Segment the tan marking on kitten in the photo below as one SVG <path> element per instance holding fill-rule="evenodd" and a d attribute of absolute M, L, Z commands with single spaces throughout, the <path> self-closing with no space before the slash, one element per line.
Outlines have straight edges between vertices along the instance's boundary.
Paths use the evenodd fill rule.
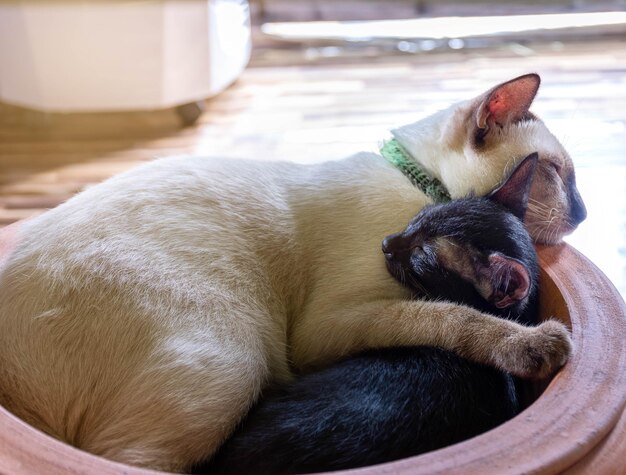
<path fill-rule="evenodd" d="M 434 248 L 441 266 L 451 270 L 466 280 L 474 282 L 478 279 L 473 261 L 480 254 L 469 245 L 461 246 L 451 239 L 444 237 L 437 237 L 433 243 Z"/>

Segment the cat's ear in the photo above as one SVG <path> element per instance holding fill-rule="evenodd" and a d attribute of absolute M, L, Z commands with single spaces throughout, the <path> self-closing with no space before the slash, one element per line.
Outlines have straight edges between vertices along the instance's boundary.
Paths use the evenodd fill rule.
<path fill-rule="evenodd" d="M 478 280 L 476 288 L 483 298 L 491 303 L 498 308 L 504 308 L 516 304 L 524 299 L 529 295 L 531 283 L 530 274 L 526 266 L 518 260 L 496 252 L 489 255 L 486 263 L 481 264 L 477 272 Z"/>
<path fill-rule="evenodd" d="M 533 178 L 538 159 L 538 153 L 532 153 L 523 160 L 513 171 L 503 184 L 490 193 L 487 197 L 491 200 L 501 204 L 521 220 L 523 220 L 527 209 L 529 196 Z"/>
<path fill-rule="evenodd" d="M 540 83 L 540 77 L 536 74 L 527 74 L 501 84 L 487 92 L 479 103 L 475 113 L 476 121 L 476 125 L 481 129 L 487 129 L 497 124 L 502 125 L 521 120 L 528 112 L 530 106 L 538 90 Z"/>

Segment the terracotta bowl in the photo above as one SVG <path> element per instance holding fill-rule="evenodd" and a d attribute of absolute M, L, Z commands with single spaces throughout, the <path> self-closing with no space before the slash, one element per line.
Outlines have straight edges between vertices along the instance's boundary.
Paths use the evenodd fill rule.
<path fill-rule="evenodd" d="M 539 247 L 541 274 L 541 306 L 542 318 L 556 317 L 571 325 L 575 349 L 572 359 L 551 381 L 537 400 L 518 416 L 493 430 L 465 442 L 419 456 L 381 465 L 337 473 L 362 474 L 472 474 L 538 473 L 542 474 L 575 473 L 609 474 L 622 473 L 624 455 L 626 451 L 626 417 L 623 412 L 626 401 L 626 305 L 608 279 L 586 258 L 568 245 L 554 247 Z M 31 427 L 0 407 L 0 473 L 17 475 L 81 473 L 131 475 L 157 473 L 112 462 L 81 451 L 56 440 Z M 4 229 L 0 241 L 0 266 L 16 239 L 15 226 Z"/>

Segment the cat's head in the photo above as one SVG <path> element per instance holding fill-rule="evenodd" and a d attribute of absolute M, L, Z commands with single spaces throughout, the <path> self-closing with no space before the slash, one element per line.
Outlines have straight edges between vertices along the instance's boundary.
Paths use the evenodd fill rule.
<path fill-rule="evenodd" d="M 482 196 L 498 185 L 523 158 L 534 152 L 538 154 L 537 170 L 530 192 L 530 200 L 525 219 L 525 225 L 535 241 L 550 244 L 560 241 L 563 236 L 573 231 L 586 216 L 586 209 L 577 189 L 573 163 L 568 153 L 540 119 L 528 110 L 540 86 L 540 77 L 535 74 L 528 74 L 498 85 L 472 100 L 452 106 L 447 110 L 411 125 L 395 130 L 394 134 L 400 143 L 434 175 L 448 187 L 453 197 L 461 197 L 473 193 Z"/>
<path fill-rule="evenodd" d="M 537 165 L 537 154 L 532 154 L 523 161 L 502 186 L 493 191 L 488 197 L 459 199 L 443 204 L 430 205 L 422 210 L 403 231 L 386 237 L 382 246 L 388 268 L 393 276 L 421 297 L 449 300 L 470 305 L 485 311 L 518 317 L 536 293 L 538 268 L 532 240 L 521 221 L 525 214 L 533 173 Z"/>

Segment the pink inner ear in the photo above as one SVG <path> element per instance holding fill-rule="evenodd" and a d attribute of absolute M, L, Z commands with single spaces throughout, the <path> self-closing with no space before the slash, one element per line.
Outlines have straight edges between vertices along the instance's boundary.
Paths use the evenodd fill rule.
<path fill-rule="evenodd" d="M 498 122 L 506 118 L 509 113 L 515 105 L 511 103 L 511 98 L 499 93 L 497 90 L 490 99 L 488 103 L 488 108 L 490 116 Z"/>
<path fill-rule="evenodd" d="M 494 90 L 489 93 L 486 100 L 479 109 L 477 119 L 478 127 L 484 128 L 495 123 L 504 124 L 521 119 L 527 112 L 537 92 L 540 82 L 539 77 L 533 74 L 529 74 L 512 80 L 497 86 Z"/>
<path fill-rule="evenodd" d="M 492 293 L 488 300 L 492 302 L 498 308 L 504 308 L 519 302 L 528 296 L 530 289 L 530 277 L 527 268 L 518 260 L 503 255 L 499 253 L 494 253 L 489 256 L 489 267 L 491 271 Z"/>

